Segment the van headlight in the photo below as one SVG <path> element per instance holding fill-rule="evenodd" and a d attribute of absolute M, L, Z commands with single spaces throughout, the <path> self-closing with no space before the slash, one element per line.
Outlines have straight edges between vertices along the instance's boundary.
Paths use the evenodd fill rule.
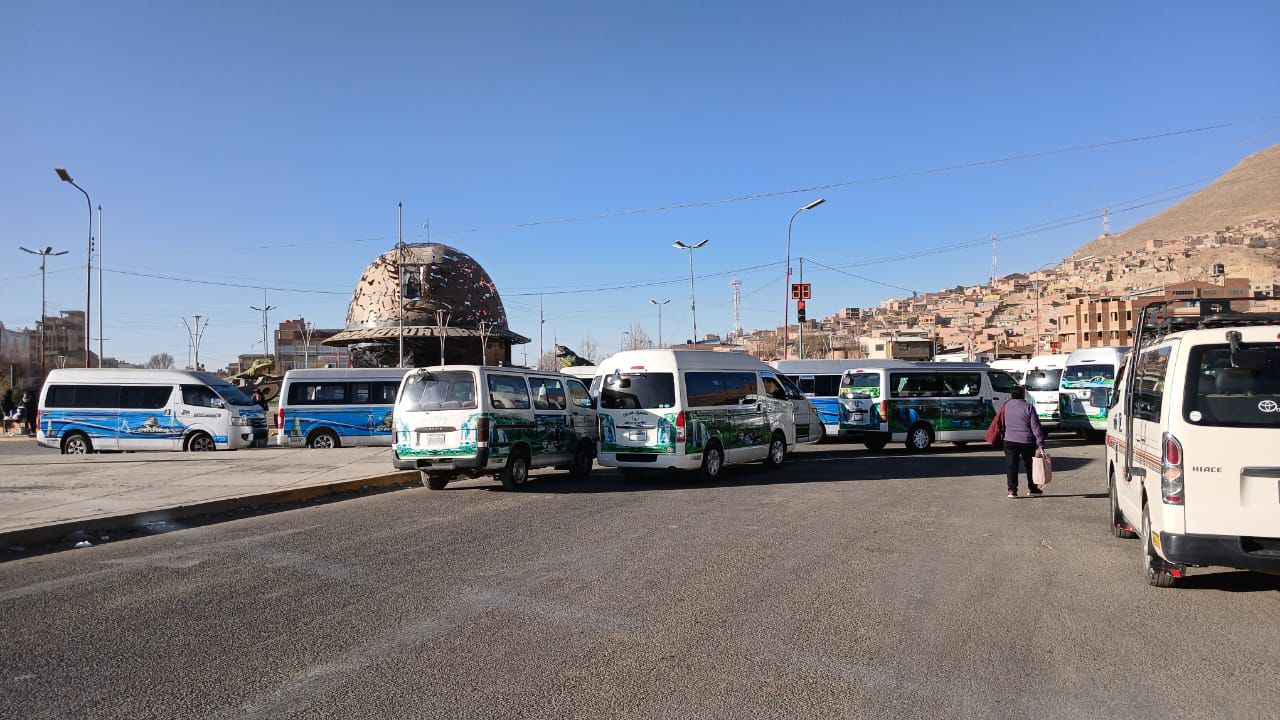
<path fill-rule="evenodd" d="M 249 417 L 232 417 L 231 420 L 231 425 L 236 426 L 251 426 L 253 418 Z"/>

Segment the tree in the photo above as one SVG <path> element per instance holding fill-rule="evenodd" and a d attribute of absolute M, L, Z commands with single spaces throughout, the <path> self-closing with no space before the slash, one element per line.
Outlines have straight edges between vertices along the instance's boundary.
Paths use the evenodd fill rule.
<path fill-rule="evenodd" d="M 581 357 L 585 358 L 593 364 L 598 364 L 603 358 L 603 354 L 600 349 L 599 342 L 590 334 L 588 334 L 581 339 L 579 344 L 578 353 Z"/>
<path fill-rule="evenodd" d="M 144 366 L 148 369 L 173 369 L 175 366 L 173 355 L 163 352 L 151 356 Z"/>
<path fill-rule="evenodd" d="M 631 350 L 648 349 L 653 347 L 653 343 L 647 333 L 639 322 L 633 321 L 629 328 L 626 343 L 627 349 Z"/>

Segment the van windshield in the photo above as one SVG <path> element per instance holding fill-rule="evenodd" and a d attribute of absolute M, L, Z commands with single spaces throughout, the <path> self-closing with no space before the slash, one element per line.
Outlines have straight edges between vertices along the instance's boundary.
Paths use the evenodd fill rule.
<path fill-rule="evenodd" d="M 1104 386 L 1110 387 L 1114 384 L 1115 374 L 1115 366 L 1108 364 L 1091 364 L 1085 365 L 1068 366 L 1061 378 L 1061 385 L 1066 388 L 1077 387 Z"/>
<path fill-rule="evenodd" d="M 675 397 L 674 376 L 670 373 L 628 373 L 618 377 L 608 376 L 604 378 L 600 396 L 600 406 L 605 409 L 662 409 L 674 407 Z"/>
<path fill-rule="evenodd" d="M 1280 343 L 1251 344 L 1239 350 L 1234 367 L 1229 345 L 1205 345 L 1191 348 L 1183 413 L 1189 423 L 1201 426 L 1280 428 Z"/>
<path fill-rule="evenodd" d="M 1063 373 L 1061 369 L 1037 369 L 1028 372 L 1025 379 L 1025 385 L 1027 389 L 1035 391 L 1054 391 L 1058 390 Z"/>
<path fill-rule="evenodd" d="M 224 402 L 236 406 L 245 406 L 252 407 L 257 405 L 251 398 L 238 388 L 228 383 L 211 383 L 210 386 Z"/>
<path fill-rule="evenodd" d="M 476 385 L 474 373 L 464 371 L 422 371 L 412 373 L 406 376 L 404 387 L 396 407 L 398 411 L 413 412 L 458 409 L 476 409 Z"/>
<path fill-rule="evenodd" d="M 851 373 L 843 376 L 840 386 L 840 397 L 848 398 L 857 397 L 878 397 L 881 381 L 881 373 Z"/>

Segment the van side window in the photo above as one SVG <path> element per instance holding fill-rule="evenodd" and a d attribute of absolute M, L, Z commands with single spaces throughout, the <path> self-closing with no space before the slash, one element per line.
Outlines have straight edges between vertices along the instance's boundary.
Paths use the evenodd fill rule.
<path fill-rule="evenodd" d="M 981 390 L 981 374 L 977 372 L 968 373 L 946 372 L 941 374 L 946 395 L 954 397 L 974 397 L 979 395 Z"/>
<path fill-rule="evenodd" d="M 90 385 L 70 385 L 66 386 L 51 386 L 46 395 L 45 406 L 49 408 L 117 408 L 119 404 L 119 389 L 115 387 Z"/>
<path fill-rule="evenodd" d="M 786 375 L 779 375 L 777 379 L 782 384 L 790 399 L 796 399 L 803 398 L 804 394 L 798 386 Z M 838 393 L 839 376 L 835 376 Z"/>
<path fill-rule="evenodd" d="M 289 398 L 289 404 L 305 405 L 347 404 L 347 384 L 339 382 L 303 382 L 290 385 Z"/>
<path fill-rule="evenodd" d="M 535 410 L 552 411 L 561 411 L 567 409 L 566 396 L 561 380 L 548 378 L 532 377 L 528 380 Z"/>
<path fill-rule="evenodd" d="M 168 386 L 123 386 L 121 392 L 120 407 L 126 409 L 160 409 L 166 406 L 172 393 L 172 388 Z"/>
<path fill-rule="evenodd" d="M 369 383 L 351 383 L 349 387 L 351 399 L 351 403 L 356 404 L 369 404 L 371 399 L 371 387 Z"/>
<path fill-rule="evenodd" d="M 1009 374 L 1001 371 L 992 371 L 988 373 L 993 391 L 1006 394 L 1011 392 L 1018 384 L 1016 380 Z"/>
<path fill-rule="evenodd" d="M 940 397 L 944 392 L 938 375 L 931 373 L 890 373 L 890 386 L 893 390 L 893 395 L 902 398 L 925 397 Z"/>
<path fill-rule="evenodd" d="M 737 405 L 754 403 L 758 401 L 759 386 L 756 372 L 727 372 L 723 374 L 725 384 L 726 404 Z"/>
<path fill-rule="evenodd" d="M 783 400 L 787 399 L 787 393 L 779 381 L 771 375 L 761 375 L 766 395 L 774 399 Z"/>
<path fill-rule="evenodd" d="M 507 375 L 489 375 L 487 379 L 491 405 L 495 409 L 530 409 L 530 402 L 527 387 L 524 377 Z"/>
<path fill-rule="evenodd" d="M 1133 415 L 1134 419 L 1156 422 L 1161 422 L 1166 373 L 1172 351 L 1170 346 L 1141 353 L 1136 370 L 1136 381 L 1134 385 L 1134 404 Z"/>
<path fill-rule="evenodd" d="M 717 372 L 689 372 L 684 375 L 689 407 L 706 407 L 722 405 L 726 404 L 724 380 L 723 375 Z"/>
<path fill-rule="evenodd" d="M 388 405 L 394 404 L 400 383 L 392 382 L 375 382 L 373 386 L 371 401 L 373 404 Z"/>
<path fill-rule="evenodd" d="M 593 402 L 589 393 L 585 385 L 579 381 L 570 379 L 568 383 L 570 401 L 575 406 L 581 408 L 593 408 Z"/>
<path fill-rule="evenodd" d="M 200 407 L 213 407 L 213 401 L 218 399 L 218 397 L 211 388 L 201 385 L 183 385 L 182 390 L 183 404 Z"/>

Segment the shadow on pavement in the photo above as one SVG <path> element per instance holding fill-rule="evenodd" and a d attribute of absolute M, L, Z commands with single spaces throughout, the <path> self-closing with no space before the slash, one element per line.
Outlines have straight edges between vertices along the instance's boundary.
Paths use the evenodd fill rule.
<path fill-rule="evenodd" d="M 1216 590 L 1227 592 L 1253 592 L 1280 591 L 1280 576 L 1238 570 L 1189 575 L 1178 582 L 1177 589 L 1188 589 Z"/>

